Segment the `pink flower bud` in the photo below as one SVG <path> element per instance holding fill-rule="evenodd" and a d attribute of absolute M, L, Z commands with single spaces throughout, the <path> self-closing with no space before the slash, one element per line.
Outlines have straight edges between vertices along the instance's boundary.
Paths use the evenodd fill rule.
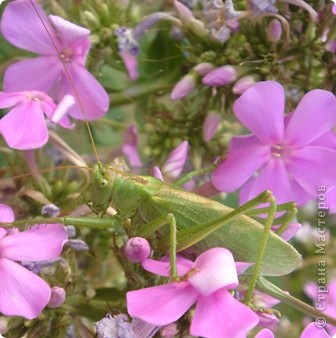
<path fill-rule="evenodd" d="M 205 62 L 197 65 L 193 68 L 200 76 L 204 76 L 206 75 L 215 68 L 212 64 Z"/>
<path fill-rule="evenodd" d="M 154 166 L 152 171 L 152 175 L 156 178 L 162 181 L 164 181 L 163 176 L 159 167 L 158 166 Z"/>
<path fill-rule="evenodd" d="M 49 301 L 48 306 L 50 308 L 57 308 L 63 305 L 66 297 L 66 293 L 64 289 L 62 287 L 58 287 L 56 286 L 51 288 L 51 297 Z"/>
<path fill-rule="evenodd" d="M 274 19 L 268 24 L 267 31 L 267 36 L 269 40 L 273 42 L 277 42 L 281 37 L 282 33 L 282 26 L 279 20 L 275 19 Z"/>
<path fill-rule="evenodd" d="M 183 141 L 182 143 L 171 152 L 167 160 L 164 164 L 162 168 L 162 171 L 163 175 L 172 179 L 176 179 L 180 174 L 182 171 L 188 155 L 188 141 Z"/>
<path fill-rule="evenodd" d="M 129 163 L 132 167 L 141 167 L 142 163 L 139 155 L 137 149 L 138 139 L 138 135 L 136 127 L 134 125 L 130 125 L 128 129 L 126 130 L 124 144 L 122 148 L 122 152 L 126 157 Z"/>
<path fill-rule="evenodd" d="M 215 112 L 210 112 L 207 116 L 204 122 L 203 127 L 203 139 L 207 142 L 213 138 L 217 131 L 220 120 L 220 116 Z"/>
<path fill-rule="evenodd" d="M 174 6 L 178 16 L 181 21 L 185 24 L 187 24 L 190 20 L 194 18 L 194 17 L 190 9 L 180 2 L 176 0 L 174 2 Z"/>
<path fill-rule="evenodd" d="M 205 85 L 213 86 L 218 87 L 216 86 L 221 86 L 229 84 L 235 81 L 237 77 L 237 74 L 235 68 L 231 66 L 227 65 L 225 66 L 219 67 L 215 69 L 210 72 L 202 79 L 202 83 Z"/>
<path fill-rule="evenodd" d="M 133 237 L 135 238 L 130 238 L 127 242 L 124 248 L 124 253 L 127 259 L 132 262 L 135 263 L 140 263 L 147 259 L 149 257 L 150 251 L 150 246 L 147 240 L 141 237 Z"/>
<path fill-rule="evenodd" d="M 255 79 L 251 76 L 245 76 L 241 78 L 240 78 L 234 85 L 232 90 L 234 94 L 242 94 L 249 88 L 256 83 Z"/>
<path fill-rule="evenodd" d="M 195 85 L 195 79 L 193 75 L 189 74 L 188 74 L 181 78 L 182 79 L 177 82 L 172 91 L 171 95 L 171 99 L 174 100 L 178 100 L 186 96 L 194 89 Z"/>

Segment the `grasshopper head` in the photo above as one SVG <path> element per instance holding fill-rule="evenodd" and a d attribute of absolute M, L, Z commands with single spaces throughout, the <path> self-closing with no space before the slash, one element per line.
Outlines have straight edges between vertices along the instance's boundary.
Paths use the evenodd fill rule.
<path fill-rule="evenodd" d="M 112 191 L 113 187 L 113 181 L 114 183 L 113 175 L 108 174 L 102 163 L 99 162 L 96 166 L 94 172 L 94 186 L 92 200 L 92 206 L 96 211 L 101 212 L 105 212 L 109 205 L 111 198 Z"/>

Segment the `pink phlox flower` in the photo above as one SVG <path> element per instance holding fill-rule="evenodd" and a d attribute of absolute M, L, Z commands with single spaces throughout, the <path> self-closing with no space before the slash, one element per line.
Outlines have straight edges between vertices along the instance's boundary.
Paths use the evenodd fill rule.
<path fill-rule="evenodd" d="M 333 144 L 326 140 L 326 135 L 336 123 L 336 99 L 334 95 L 327 91 L 317 89 L 309 92 L 302 98 L 293 114 L 284 117 L 285 97 L 284 89 L 279 83 L 272 81 L 264 81 L 256 84 L 245 91 L 236 101 L 233 108 L 236 116 L 253 134 L 234 137 L 231 141 L 227 160 L 220 165 L 214 173 L 212 180 L 213 185 L 220 191 L 231 192 L 241 187 L 240 196 L 241 205 L 266 190 L 272 191 L 278 203 L 295 201 L 300 205 L 317 196 L 317 190 L 320 185 L 333 186 L 336 181 L 336 152 L 333 148 Z"/>
<path fill-rule="evenodd" d="M 238 283 L 237 269 L 231 252 L 223 248 L 213 248 L 201 254 L 194 262 L 184 259 L 178 259 L 177 269 L 182 281 L 147 288 L 127 293 L 127 306 L 129 314 L 133 317 L 139 318 L 151 324 L 162 326 L 175 322 L 191 307 L 196 303 L 196 306 L 190 329 L 191 335 L 209 338 L 228 337 L 246 337 L 247 332 L 258 324 L 258 317 L 251 309 L 234 298 L 229 290 L 236 288 Z M 141 264 L 149 271 L 166 276 L 169 276 L 169 262 L 159 262 L 149 259 Z M 252 264 L 243 264 L 245 268 L 239 267 L 242 271 Z"/>
<path fill-rule="evenodd" d="M 286 241 L 288 241 L 292 239 L 302 228 L 301 224 L 299 223 L 294 222 L 289 224 L 288 224 L 286 228 L 282 233 L 280 236 L 282 238 Z M 272 226 L 272 230 L 275 232 L 282 226 L 280 225 L 274 225 L 276 226 Z"/>
<path fill-rule="evenodd" d="M 335 214 L 336 212 L 336 185 L 328 189 L 326 193 L 326 199 L 325 204 L 327 205 L 329 213 Z"/>
<path fill-rule="evenodd" d="M 303 331 L 300 336 L 300 338 L 332 338 L 335 336 L 330 336 L 323 327 L 319 327 L 315 324 L 317 323 L 309 323 Z"/>
<path fill-rule="evenodd" d="M 129 163 L 132 167 L 141 167 L 142 163 L 137 149 L 138 143 L 138 133 L 136 128 L 134 125 L 130 125 L 127 129 L 125 133 L 125 137 L 124 142 L 122 149 L 122 151 L 124 155 L 127 159 Z"/>
<path fill-rule="evenodd" d="M 0 228 L 0 274 L 1 278 L 0 289 L 0 312 L 5 315 L 12 316 L 21 316 L 30 319 L 37 317 L 50 300 L 51 292 L 49 285 L 39 277 L 25 268 L 17 262 L 26 261 L 37 261 L 54 259 L 61 253 L 63 244 L 67 238 L 67 234 L 63 226 L 59 224 L 43 224 L 32 227 L 28 230 L 16 233 L 12 233 L 4 228 Z M 14 214 L 10 207 L 0 204 L 0 222 L 14 222 Z"/>
<path fill-rule="evenodd" d="M 52 98 L 44 93 L 36 91 L 25 91 L 27 92 L 8 93 L 0 92 L 0 108 L 8 108 L 13 107 L 9 113 L 0 120 L 0 133 L 6 141 L 9 147 L 21 150 L 34 149 L 43 146 L 48 140 L 48 131 L 46 121 L 44 115 L 48 117 L 50 121 L 63 127 L 68 128 L 73 128 L 74 126 L 67 115 L 68 110 L 75 102 L 73 96 L 67 95 L 56 105 Z"/>
<path fill-rule="evenodd" d="M 304 291 L 312 301 L 316 309 L 321 311 L 335 318 L 336 316 L 336 279 L 332 279 L 327 285 L 318 285 L 314 282 L 307 283 L 304 287 Z M 336 327 L 329 324 L 325 325 L 325 330 L 333 337 L 336 333 Z"/>
<path fill-rule="evenodd" d="M 9 92 L 14 92 L 30 90 L 35 90 L 50 93 L 56 101 L 60 101 L 65 95 L 70 94 L 77 99 L 68 76 L 69 73 L 73 83 L 84 107 L 88 120 L 98 119 L 105 114 L 109 106 L 109 98 L 105 90 L 100 84 L 86 69 L 84 65 L 90 48 L 89 30 L 76 25 L 57 16 L 46 16 L 39 4 L 33 0 L 34 7 L 28 0 L 19 0 L 8 3 L 4 11 L 1 22 L 1 31 L 4 37 L 15 46 L 40 55 L 36 58 L 20 61 L 8 67 L 4 77 L 4 91 Z M 71 117 L 82 120 L 85 118 L 77 102 L 69 111 Z M 67 71 L 62 63 L 66 65 Z"/>

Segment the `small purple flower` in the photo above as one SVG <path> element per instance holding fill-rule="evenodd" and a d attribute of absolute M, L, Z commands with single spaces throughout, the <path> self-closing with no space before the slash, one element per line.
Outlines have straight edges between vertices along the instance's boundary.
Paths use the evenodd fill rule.
<path fill-rule="evenodd" d="M 9 93 L 0 92 L 0 108 L 5 108 L 14 107 L 11 111 L 0 120 L 0 133 L 5 139 L 9 147 L 21 150 L 33 149 L 41 147 L 47 142 L 49 136 L 44 114 L 52 121 L 61 125 L 62 127 L 69 128 L 73 127 L 67 115 L 68 108 L 74 103 L 72 96 L 66 96 L 57 106 L 51 98 L 45 93 L 34 91 L 27 92 Z"/>
<path fill-rule="evenodd" d="M 284 113 L 285 95 L 283 87 L 279 83 L 272 81 L 267 81 L 258 83 L 244 92 L 242 96 L 236 101 L 233 108 L 237 117 L 253 134 L 235 137 L 231 141 L 227 160 L 218 167 L 212 178 L 213 185 L 220 191 L 231 192 L 243 186 L 240 192 L 240 203 L 244 203 L 266 190 L 272 190 L 278 204 L 294 200 L 300 205 L 306 203 L 309 199 L 316 198 L 317 188 L 322 185 L 331 186 L 336 180 L 336 151 L 331 148 L 332 144 L 324 139 L 326 135 L 336 123 L 336 98 L 332 93 L 318 89 L 308 92 L 300 101 L 294 113 L 285 117 Z"/>
<path fill-rule="evenodd" d="M 109 98 L 103 87 L 99 83 L 84 67 L 90 47 L 89 30 L 76 25 L 57 16 L 51 16 L 47 17 L 36 0 L 33 0 L 34 7 L 30 1 L 18 0 L 9 3 L 4 10 L 1 22 L 1 32 L 6 39 L 15 46 L 40 55 L 36 58 L 20 61 L 8 67 L 4 77 L 4 88 L 6 92 L 14 92 L 30 90 L 34 90 L 52 93 L 53 98 L 59 102 L 67 93 L 76 98 L 74 91 L 63 65 L 65 63 L 69 74 L 85 109 L 87 118 L 91 120 L 99 118 L 105 114 L 109 106 Z M 69 111 L 71 117 L 81 120 L 85 119 L 77 102 Z M 39 17 L 34 8 L 39 12 Z M 45 28 L 41 23 L 42 18 Z"/>
<path fill-rule="evenodd" d="M 237 77 L 237 74 L 235 68 L 231 66 L 228 65 L 216 68 L 208 73 L 202 80 L 203 85 L 215 86 L 215 87 L 219 86 L 223 86 L 231 83 L 235 81 Z"/>
<path fill-rule="evenodd" d="M 177 320 L 196 302 L 196 307 L 189 332 L 195 336 L 200 336 L 208 338 L 229 337 L 241 337 L 258 324 L 258 317 L 251 309 L 234 298 L 228 290 L 238 287 L 238 279 L 236 266 L 231 253 L 225 248 L 213 248 L 203 253 L 193 262 L 186 259 L 178 260 L 177 269 L 182 279 L 178 282 L 172 282 L 164 285 L 146 288 L 141 290 L 127 292 L 127 308 L 132 317 L 139 318 L 151 324 L 161 326 L 169 324 Z M 160 262 L 152 260 L 147 260 L 142 264 L 146 263 L 146 270 L 165 276 L 169 276 L 169 262 Z"/>
<path fill-rule="evenodd" d="M 1 278 L 0 289 L 0 312 L 5 315 L 10 316 L 21 316 L 30 319 L 37 317 L 48 303 L 51 295 L 50 287 L 45 281 L 16 262 L 25 261 L 37 261 L 54 259 L 61 253 L 63 244 L 67 238 L 67 234 L 63 226 L 59 224 L 42 224 L 33 227 L 25 231 L 12 233 L 4 228 L 0 228 L 0 274 Z M 10 222 L 14 221 L 14 212 L 7 206 L 0 203 L 0 222 Z"/>

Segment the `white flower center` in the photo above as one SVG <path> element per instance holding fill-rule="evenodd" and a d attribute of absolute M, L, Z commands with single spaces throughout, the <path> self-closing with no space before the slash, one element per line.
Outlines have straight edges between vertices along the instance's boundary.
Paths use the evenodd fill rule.
<path fill-rule="evenodd" d="M 290 151 L 289 147 L 280 144 L 276 144 L 271 147 L 271 152 L 273 156 L 273 157 L 280 158 L 285 158 L 289 156 L 290 155 Z"/>
<path fill-rule="evenodd" d="M 62 62 L 67 63 L 71 62 L 73 55 L 73 50 L 70 49 L 70 48 L 66 48 L 62 50 L 59 54 L 59 58 Z"/>

